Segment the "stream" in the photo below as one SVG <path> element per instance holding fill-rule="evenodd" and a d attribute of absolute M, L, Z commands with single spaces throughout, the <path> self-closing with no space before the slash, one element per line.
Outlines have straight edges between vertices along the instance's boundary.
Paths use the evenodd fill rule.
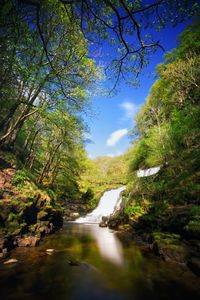
<path fill-rule="evenodd" d="M 200 299 L 200 279 L 183 266 L 162 261 L 161 259 L 151 254 L 144 245 L 128 238 L 118 238 L 117 233 L 106 228 L 101 228 L 96 224 L 88 222 L 88 216 L 86 216 L 87 222 L 81 221 L 74 223 L 65 223 L 62 230 L 48 237 L 36 248 L 17 248 L 11 253 L 9 258 L 14 258 L 18 260 L 17 263 L 5 265 L 0 263 L 0 299 L 3 300 L 77 300 L 151 300 L 170 300 L 174 299 L 189 300 Z M 119 202 L 119 193 L 114 208 Z M 56 250 L 47 252 L 46 249 L 54 249 Z M 93 212 L 92 217 L 93 222 L 95 214 Z"/>

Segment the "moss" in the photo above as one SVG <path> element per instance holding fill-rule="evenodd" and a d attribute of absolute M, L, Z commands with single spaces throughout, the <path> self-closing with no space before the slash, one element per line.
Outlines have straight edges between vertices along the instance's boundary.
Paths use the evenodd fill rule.
<path fill-rule="evenodd" d="M 8 234 L 13 235 L 19 234 L 21 229 L 18 221 L 16 220 L 11 221 L 13 222 L 8 222 L 7 224 L 7 228 Z"/>
<path fill-rule="evenodd" d="M 24 185 L 28 178 L 27 177 L 26 173 L 24 171 L 20 170 L 18 170 L 12 180 L 12 184 L 15 186 Z"/>
<path fill-rule="evenodd" d="M 152 248 L 156 254 L 160 256 L 165 260 L 170 260 L 182 263 L 186 261 L 186 258 L 188 254 L 188 250 L 186 246 L 181 240 L 180 235 L 176 234 L 164 233 L 158 232 L 154 232 L 153 235 L 153 241 Z"/>
<path fill-rule="evenodd" d="M 127 216 L 129 216 L 131 220 L 135 221 L 140 217 L 145 214 L 146 210 L 144 209 L 146 208 L 138 205 L 133 205 L 135 206 L 127 206 L 124 210 L 125 213 L 129 215 Z"/>
<path fill-rule="evenodd" d="M 200 220 L 196 219 L 198 220 L 192 220 L 183 228 L 188 232 L 199 233 L 200 235 Z"/>
<path fill-rule="evenodd" d="M 200 206 L 198 205 L 193 205 L 190 210 L 190 211 L 193 216 L 195 216 L 199 215 L 200 217 Z"/>
<path fill-rule="evenodd" d="M 31 233 L 35 233 L 35 231 L 36 231 L 38 227 L 38 223 L 31 225 L 28 227 L 28 229 Z"/>
<path fill-rule="evenodd" d="M 154 231 L 153 236 L 154 241 L 155 241 L 164 245 L 171 245 L 176 246 L 181 244 L 180 237 L 180 235 L 176 234 L 167 233 L 155 232 Z"/>
<path fill-rule="evenodd" d="M 10 222 L 14 220 L 16 220 L 20 217 L 19 216 L 15 214 L 12 212 L 11 212 L 8 217 L 8 222 Z"/>
<path fill-rule="evenodd" d="M 43 221 L 48 220 L 49 215 L 48 212 L 41 210 L 43 211 L 40 211 L 37 215 L 37 220 L 39 220 Z"/>

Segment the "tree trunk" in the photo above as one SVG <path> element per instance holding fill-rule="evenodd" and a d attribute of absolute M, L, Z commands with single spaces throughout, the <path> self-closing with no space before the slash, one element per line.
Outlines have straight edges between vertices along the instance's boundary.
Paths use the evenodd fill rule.
<path fill-rule="evenodd" d="M 45 83 L 46 78 L 47 80 L 48 74 L 46 77 L 39 86 L 35 92 L 33 96 L 31 96 L 31 91 L 32 93 L 33 88 L 30 90 L 29 101 L 27 101 L 27 105 L 25 102 L 25 107 L 22 111 L 17 119 L 14 123 L 15 124 L 10 124 L 9 128 L 7 130 L 4 134 L 0 139 L 0 144 L 11 145 L 13 145 L 16 139 L 17 135 L 17 134 L 23 125 L 25 120 L 31 115 L 37 111 L 39 109 L 36 109 L 32 111 L 31 110 L 33 104 L 36 99 L 41 91 L 42 88 Z"/>
<path fill-rule="evenodd" d="M 41 184 L 44 178 L 48 173 L 51 166 L 54 160 L 56 153 L 61 145 L 62 143 L 61 141 L 55 148 L 52 154 L 51 156 L 50 154 L 50 156 L 43 168 L 42 172 L 38 180 L 38 184 L 39 183 Z"/>
<path fill-rule="evenodd" d="M 17 103 L 17 101 L 11 108 L 8 114 L 5 118 L 0 121 L 0 131 L 5 132 L 7 128 L 8 128 L 11 121 L 13 117 L 13 116 L 15 113 L 20 104 L 21 103 Z"/>
<path fill-rule="evenodd" d="M 32 139 L 30 147 L 28 153 L 26 160 L 26 166 L 28 162 L 29 162 L 31 154 L 32 153 L 34 144 L 37 136 L 41 129 L 38 129 L 35 133 Z"/>

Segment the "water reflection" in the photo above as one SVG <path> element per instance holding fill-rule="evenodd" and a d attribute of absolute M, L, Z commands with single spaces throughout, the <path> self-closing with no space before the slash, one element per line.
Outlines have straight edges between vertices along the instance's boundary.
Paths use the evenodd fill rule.
<path fill-rule="evenodd" d="M 123 265 L 124 261 L 123 253 L 123 249 L 122 245 L 120 241 L 114 233 L 107 228 L 101 228 L 96 224 L 85 224 L 83 225 L 78 224 L 74 225 L 71 225 L 71 234 L 75 235 L 79 234 L 79 241 L 81 238 L 81 243 L 77 241 L 73 244 L 72 248 L 75 250 L 76 248 L 76 256 L 77 254 L 78 246 L 82 246 L 82 251 L 87 248 L 88 253 L 90 252 L 94 245 L 96 245 L 99 251 L 99 253 L 102 258 L 107 260 L 116 265 Z M 87 246 L 89 242 L 90 239 L 90 247 L 88 248 Z"/>
<path fill-rule="evenodd" d="M 164 262 L 155 257 L 149 256 L 145 256 L 141 250 L 140 246 L 130 241 L 121 243 L 115 235 L 106 228 L 100 228 L 96 225 L 67 224 L 59 233 L 48 237 L 38 248 L 31 248 L 17 249 L 13 251 L 10 258 L 17 258 L 19 263 L 11 266 L 0 264 L 0 288 L 2 300 L 70 300 L 141 300 L 169 300 L 173 299 L 190 300 L 200 299 L 200 291 L 197 290 L 200 285 L 200 280 L 191 273 L 176 265 L 174 266 Z M 45 253 L 47 248 L 55 248 L 54 254 L 50 256 Z M 67 262 L 71 259 L 79 262 L 76 266 L 72 266 Z"/>
<path fill-rule="evenodd" d="M 100 228 L 97 226 L 90 226 L 92 236 L 93 236 L 97 243 L 101 256 L 113 263 L 117 265 L 122 265 L 124 261 L 123 256 L 123 251 L 121 243 L 117 237 L 116 236 L 116 235 L 111 232 L 106 228 Z"/>

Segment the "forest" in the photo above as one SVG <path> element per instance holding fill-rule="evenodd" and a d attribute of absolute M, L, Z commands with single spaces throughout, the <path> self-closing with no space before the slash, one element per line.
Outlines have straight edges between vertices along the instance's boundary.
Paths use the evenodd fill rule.
<path fill-rule="evenodd" d="M 150 244 L 154 253 L 164 259 L 187 264 L 196 275 L 200 274 L 200 126 L 200 33 L 199 6 L 197 1 L 154 1 L 143 5 L 143 1 L 110 0 L 97 1 L 85 0 L 81 1 L 49 0 L 42 1 L 32 0 L 1 1 L 0 26 L 0 106 L 0 258 L 4 259 L 14 247 L 35 246 L 46 236 L 63 227 L 63 219 L 68 221 L 92 211 L 97 205 L 104 192 L 122 186 L 127 186 L 122 195 L 122 206 L 120 211 L 110 217 L 106 226 L 128 235 L 140 237 L 144 242 Z M 143 36 L 143 29 L 155 27 L 158 32 L 167 27 L 170 22 L 175 26 L 186 19 L 191 21 L 177 39 L 177 47 L 164 54 L 163 62 L 157 65 L 155 72 L 155 80 L 144 103 L 137 113 L 130 134 L 131 144 L 127 152 L 115 157 L 102 156 L 94 159 L 89 158 L 86 148 L 89 130 L 85 115 L 91 115 L 93 96 L 97 93 L 111 96 L 116 93 L 122 81 L 134 87 L 145 67 L 150 63 L 152 54 L 163 47 L 160 42 L 147 35 Z M 113 49 L 112 57 L 106 57 L 107 69 L 103 67 L 95 56 L 100 43 L 105 48 L 105 42 Z M 150 176 L 142 177 L 138 176 L 138 170 L 147 170 L 158 166 L 160 171 Z M 135 35 L 134 43 L 130 38 Z"/>

